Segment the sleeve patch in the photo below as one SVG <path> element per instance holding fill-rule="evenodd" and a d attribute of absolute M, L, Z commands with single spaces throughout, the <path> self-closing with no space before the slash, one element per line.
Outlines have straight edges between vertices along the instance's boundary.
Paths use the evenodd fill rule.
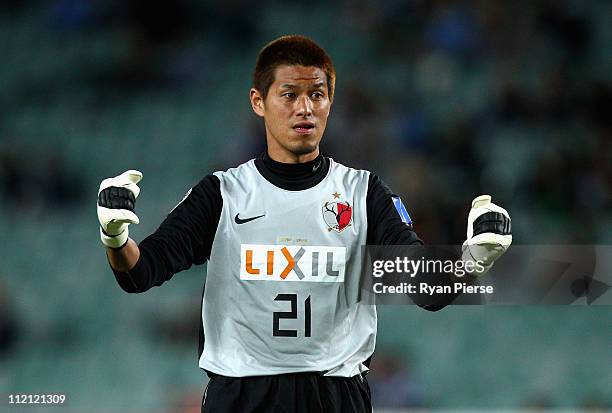
<path fill-rule="evenodd" d="M 403 203 L 400 198 L 401 197 L 392 197 L 392 200 L 395 207 L 402 221 L 403 222 L 408 225 L 412 225 L 413 223 L 410 216 L 407 211 Z"/>

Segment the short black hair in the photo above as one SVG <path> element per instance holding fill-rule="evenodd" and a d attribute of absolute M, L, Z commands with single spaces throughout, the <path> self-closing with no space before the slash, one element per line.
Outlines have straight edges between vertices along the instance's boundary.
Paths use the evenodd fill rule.
<path fill-rule="evenodd" d="M 275 71 L 278 66 L 287 65 L 313 66 L 322 69 L 326 75 L 328 90 L 330 101 L 333 100 L 336 75 L 334 66 L 331 59 L 324 49 L 311 39 L 301 35 L 287 35 L 274 40 L 267 44 L 259 53 L 257 59 L 253 76 L 253 87 L 259 91 L 265 100 L 270 87 L 274 81 Z"/>

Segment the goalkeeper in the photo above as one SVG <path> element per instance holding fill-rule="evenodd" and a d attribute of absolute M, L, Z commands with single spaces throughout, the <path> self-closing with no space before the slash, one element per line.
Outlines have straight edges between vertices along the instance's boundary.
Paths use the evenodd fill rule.
<path fill-rule="evenodd" d="M 366 375 L 376 340 L 376 308 L 361 302 L 360 279 L 364 263 L 359 251 L 363 245 L 421 245 L 402 200 L 372 172 L 350 168 L 320 154 L 319 147 L 333 102 L 336 73 L 330 57 L 320 46 L 304 36 L 284 36 L 266 45 L 257 56 L 249 104 L 266 126 L 267 152 L 235 168 L 205 176 L 169 214 L 156 231 L 137 245 L 129 236 L 129 225 L 140 222 L 134 210 L 142 174 L 134 169 L 101 182 L 98 199 L 100 235 L 117 282 L 126 292 L 141 293 L 168 280 L 175 274 L 195 264 L 208 263 L 200 326 L 199 366 L 211 377 L 204 394 L 201 412 L 370 412 L 372 408 Z M 463 251 L 463 259 L 483 261 L 483 270 L 475 276 L 484 274 L 512 243 L 509 214 L 485 195 L 473 200 Z M 437 310 L 449 301 L 422 303 L 427 310 Z"/>

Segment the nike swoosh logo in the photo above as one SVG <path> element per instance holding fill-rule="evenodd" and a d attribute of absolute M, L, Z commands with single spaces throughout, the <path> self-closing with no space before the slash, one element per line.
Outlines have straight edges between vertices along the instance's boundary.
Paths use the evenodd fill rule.
<path fill-rule="evenodd" d="M 239 214 L 236 214 L 235 219 L 236 224 L 243 224 L 254 220 L 265 216 L 265 214 L 257 216 L 244 219 L 239 218 Z"/>

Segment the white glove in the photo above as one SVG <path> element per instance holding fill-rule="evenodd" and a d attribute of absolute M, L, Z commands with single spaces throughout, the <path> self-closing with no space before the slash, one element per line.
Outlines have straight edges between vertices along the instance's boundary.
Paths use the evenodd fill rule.
<path fill-rule="evenodd" d="M 136 185 L 142 178 L 142 172 L 135 170 L 129 170 L 118 176 L 105 179 L 101 182 L 98 193 L 97 212 L 100 225 L 100 235 L 103 244 L 111 248 L 120 248 L 127 242 L 129 233 L 128 228 L 129 224 L 139 224 L 139 219 L 134 212 L 135 202 L 141 189 Z"/>
<path fill-rule="evenodd" d="M 480 262 L 480 265 L 476 265 L 476 270 L 472 272 L 472 275 L 480 276 L 489 271 L 495 261 L 504 254 L 512 243 L 511 220 L 507 211 L 503 208 L 491 202 L 491 195 L 482 195 L 475 198 L 472 202 L 472 207 L 468 217 L 467 234 L 467 238 L 462 247 L 462 261 Z"/>

